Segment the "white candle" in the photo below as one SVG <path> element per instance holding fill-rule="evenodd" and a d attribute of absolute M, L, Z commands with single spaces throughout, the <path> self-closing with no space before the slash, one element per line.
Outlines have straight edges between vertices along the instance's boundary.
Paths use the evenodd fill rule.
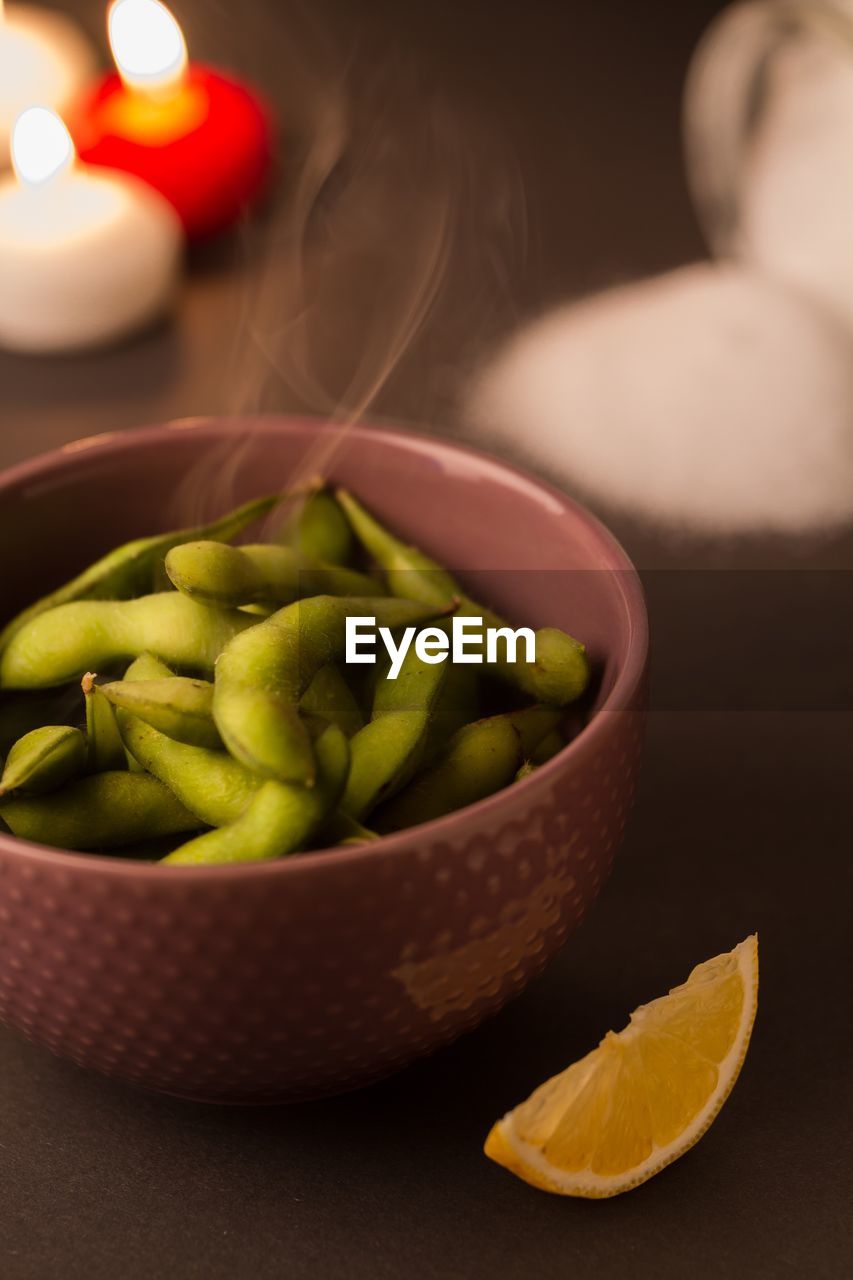
<path fill-rule="evenodd" d="M 162 101 L 175 93 L 183 82 L 188 64 L 188 52 L 183 32 L 171 12 L 158 0 L 114 0 L 108 11 L 108 31 L 110 45 L 122 80 L 130 89 L 149 94 Z"/>
<path fill-rule="evenodd" d="M 70 135 L 59 117 L 42 107 L 26 109 L 15 124 L 12 143 L 13 174 L 0 179 L 0 344 L 19 351 L 64 351 L 111 342 L 153 321 L 171 304 L 180 272 L 183 238 L 179 221 L 170 204 L 145 184 L 127 175 L 78 165 Z"/>
<path fill-rule="evenodd" d="M 72 104 L 96 69 L 95 56 L 88 42 L 75 24 L 60 13 L 29 6 L 10 6 L 4 9 L 4 2 L 0 0 L 0 170 L 8 164 L 11 133 L 15 119 L 28 106 L 39 103 L 62 113 Z"/>

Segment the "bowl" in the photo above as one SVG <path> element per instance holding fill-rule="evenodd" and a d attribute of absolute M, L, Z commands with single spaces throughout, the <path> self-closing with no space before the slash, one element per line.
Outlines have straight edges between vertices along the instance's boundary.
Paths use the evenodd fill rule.
<path fill-rule="evenodd" d="M 81 441 L 0 475 L 0 541 L 4 562 L 4 609 L 12 613 L 121 540 L 203 518 L 319 469 L 352 489 L 396 529 L 462 575 L 473 591 L 520 623 L 561 625 L 586 642 L 597 675 L 584 726 L 569 746 L 528 778 L 469 808 L 377 842 L 240 867 L 169 868 L 129 857 L 71 854 L 0 835 L 0 1017 L 6 1025 L 77 1064 L 164 1093 L 213 1102 L 264 1103 L 325 1095 L 366 1084 L 451 1041 L 499 1009 L 541 971 L 589 909 L 609 872 L 634 792 L 644 724 L 647 621 L 639 580 L 624 552 L 597 520 L 561 493 L 513 467 L 454 443 L 407 431 L 282 418 L 187 421 Z"/>

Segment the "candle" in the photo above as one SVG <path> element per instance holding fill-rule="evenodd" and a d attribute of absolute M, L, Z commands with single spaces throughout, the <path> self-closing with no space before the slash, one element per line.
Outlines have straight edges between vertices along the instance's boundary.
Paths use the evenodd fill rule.
<path fill-rule="evenodd" d="M 257 96 L 245 86 L 213 69 L 189 63 L 183 35 L 171 12 L 157 0 L 115 0 L 108 14 L 109 39 L 118 71 L 104 78 L 84 101 L 72 126 L 79 153 L 87 162 L 133 173 L 162 193 L 177 210 L 189 238 L 198 239 L 216 234 L 235 221 L 263 192 L 270 171 L 272 142 L 269 116 Z"/>
<path fill-rule="evenodd" d="M 6 8 L 0 0 L 0 170 L 8 164 L 11 132 L 14 121 L 20 112 L 35 101 L 63 113 L 94 74 L 95 60 L 89 45 L 76 26 L 61 14 L 35 7 L 17 6 Z"/>
<path fill-rule="evenodd" d="M 183 240 L 180 224 L 170 205 L 146 185 L 126 175 L 88 168 L 77 164 L 72 140 L 60 117 L 45 108 L 33 107 L 20 114 L 12 134 L 13 174 L 0 178 L 0 344 L 21 351 L 62 351 L 110 342 L 152 321 L 168 306 L 174 295 L 181 262 Z"/>

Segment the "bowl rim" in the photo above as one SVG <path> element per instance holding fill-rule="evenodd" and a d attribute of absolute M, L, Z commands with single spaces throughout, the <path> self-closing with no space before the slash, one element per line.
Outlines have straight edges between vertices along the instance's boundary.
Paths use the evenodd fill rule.
<path fill-rule="evenodd" d="M 394 855 L 422 835 L 430 841 L 444 830 L 451 838 L 453 825 L 488 816 L 513 796 L 546 789 L 576 758 L 591 751 L 601 737 L 607 715 L 629 711 L 646 674 L 649 646 L 649 624 L 643 588 L 637 571 L 624 548 L 609 528 L 582 504 L 551 483 L 513 463 L 454 439 L 398 424 L 362 421 L 345 425 L 349 438 L 368 440 L 378 435 L 400 444 L 469 459 L 549 498 L 584 528 L 603 554 L 602 569 L 611 570 L 628 625 L 626 660 L 603 704 L 573 740 L 531 775 L 463 809 L 361 845 L 313 850 L 273 860 L 215 866 L 168 866 L 123 855 L 62 850 L 0 832 L 0 850 L 23 860 L 70 870 L 168 880 L 190 876 L 219 881 L 239 878 L 304 874 Z M 294 428 L 325 432 L 341 431 L 342 424 L 321 416 L 282 414 L 204 415 L 174 419 L 163 423 L 82 437 L 0 471 L 0 493 L 68 467 L 70 458 L 93 451 L 107 456 L 166 439 L 172 433 L 205 429 L 225 436 L 239 426 L 261 433 L 287 432 Z"/>

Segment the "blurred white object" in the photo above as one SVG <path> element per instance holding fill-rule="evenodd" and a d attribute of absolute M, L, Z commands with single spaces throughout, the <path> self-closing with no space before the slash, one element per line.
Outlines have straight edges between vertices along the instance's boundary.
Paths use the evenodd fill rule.
<path fill-rule="evenodd" d="M 847 63 L 821 48 L 788 49 L 788 56 L 773 69 L 780 83 L 765 125 L 754 145 L 750 176 L 743 193 L 742 230 L 744 251 L 750 260 L 813 291 L 839 310 L 853 327 L 853 49 Z"/>
<path fill-rule="evenodd" d="M 140 180 L 123 173 L 77 164 L 72 138 L 60 117 L 45 107 L 29 107 L 17 118 L 12 139 L 13 174 L 0 176 L 0 344 L 12 350 L 32 352 L 66 352 L 113 342 L 151 323 L 172 305 L 182 265 L 183 232 L 175 211 L 162 196 Z"/>
<path fill-rule="evenodd" d="M 469 420 L 479 436 L 501 441 L 569 487 L 656 522 L 715 533 L 757 530 L 795 532 L 835 525 L 853 517 L 853 339 L 824 309 L 792 289 L 742 268 L 700 263 L 645 282 L 614 289 L 546 316 L 517 335 L 480 376 L 469 398 Z"/>
<path fill-rule="evenodd" d="M 8 7 L 0 0 L 0 170 L 8 164 L 11 134 L 15 119 L 26 107 L 39 104 L 49 107 L 62 114 L 68 110 L 96 71 L 97 59 L 81 29 L 68 17 L 51 9 L 13 5 Z"/>
<path fill-rule="evenodd" d="M 803 287 L 830 304 L 853 326 L 853 0 L 753 0 L 725 11 L 710 28 L 694 56 L 685 97 L 686 160 L 694 196 L 712 247 L 723 256 L 734 256 Z"/>

